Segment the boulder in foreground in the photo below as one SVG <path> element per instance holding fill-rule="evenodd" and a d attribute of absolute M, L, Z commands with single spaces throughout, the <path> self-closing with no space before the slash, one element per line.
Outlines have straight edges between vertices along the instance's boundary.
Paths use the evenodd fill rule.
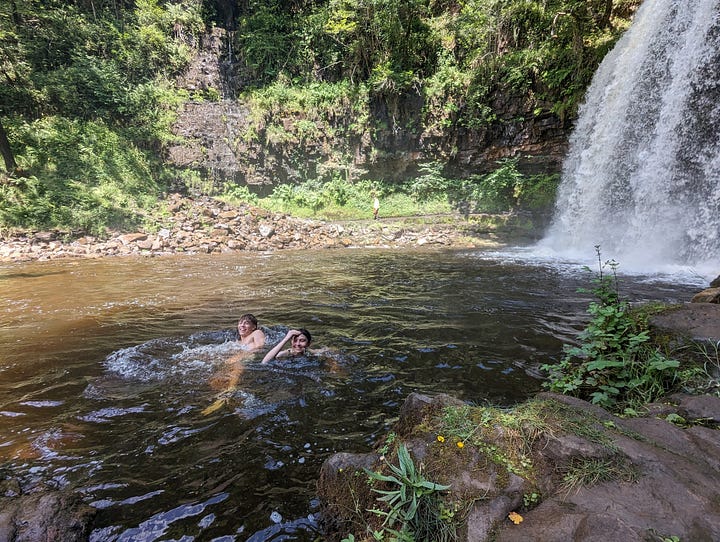
<path fill-rule="evenodd" d="M 715 540 L 720 530 L 720 503 L 717 489 L 720 485 L 720 432 L 716 429 L 720 414 L 720 397 L 675 395 L 663 405 L 649 405 L 648 416 L 624 420 L 582 400 L 545 392 L 511 410 L 473 408 L 443 394 L 434 398 L 413 394 L 408 397 L 393 434 L 371 454 L 337 454 L 324 463 L 318 485 L 326 540 L 334 542 L 353 534 L 356 541 L 373 540 L 372 531 L 383 530 L 383 517 L 367 510 L 384 508 L 376 489 L 393 489 L 369 483 L 366 469 L 388 473 L 388 464 L 398 465 L 394 452 L 402 441 L 425 478 L 451 487 L 440 493 L 440 514 L 455 532 L 445 540 L 509 542 L 535 540 L 550 542 L 621 540 L 625 542 L 661 540 L 676 537 L 680 540 Z M 454 410 L 460 408 L 473 425 L 457 427 L 457 435 L 447 426 Z M 684 419 L 686 427 L 675 426 L 669 419 Z"/>

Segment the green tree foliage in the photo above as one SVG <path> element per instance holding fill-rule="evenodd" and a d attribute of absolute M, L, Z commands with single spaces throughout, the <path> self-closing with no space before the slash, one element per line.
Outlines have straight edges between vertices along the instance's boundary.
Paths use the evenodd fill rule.
<path fill-rule="evenodd" d="M 2 74 L 7 84 L 0 86 L 0 114 L 8 115 L 15 114 L 31 119 L 50 114 L 56 114 L 87 119 L 99 118 L 125 122 L 134 114 L 144 114 L 124 106 L 134 86 L 165 79 L 178 74 L 190 59 L 190 46 L 204 26 L 199 14 L 199 0 L 190 0 L 167 7 L 160 6 L 157 0 L 137 0 L 132 10 L 115 11 L 119 2 L 72 2 L 25 0 L 15 0 L 0 7 L 0 38 L 2 45 Z"/>
<path fill-rule="evenodd" d="M 256 0 L 248 3 L 240 18 L 236 49 L 255 83 L 267 83 L 282 74 L 300 82 L 349 80 L 355 83 L 366 83 L 377 95 L 386 97 L 421 90 L 425 95 L 433 114 L 469 127 L 476 127 L 495 121 L 493 97 L 499 91 L 526 99 L 528 111 L 545 110 L 563 114 L 574 111 L 599 62 L 626 26 L 627 19 L 611 19 L 612 8 L 631 1 L 615 0 L 410 0 L 403 2 L 387 0 L 332 0 L 298 3 L 288 3 L 275 0 Z M 454 105 L 444 116 L 442 110 L 449 102 Z"/>
<path fill-rule="evenodd" d="M 8 173 L 28 180 L 10 184 L 2 216 L 13 225 L 80 227 L 71 220 L 98 202 L 80 195 L 88 191 L 68 189 L 69 196 L 57 200 L 73 212 L 62 214 L 51 209 L 45 194 L 58 194 L 59 186 L 96 188 L 105 182 L 125 186 L 93 161 L 103 155 L 51 144 L 66 134 L 50 132 L 72 126 L 71 133 L 100 133 L 99 146 L 116 141 L 117 162 L 138 160 L 148 165 L 154 193 L 161 179 L 160 157 L 165 144 L 173 138 L 170 129 L 178 106 L 187 98 L 173 87 L 173 79 L 185 69 L 203 32 L 217 21 L 232 30 L 233 46 L 229 54 L 246 86 L 257 90 L 248 100 L 261 105 L 263 115 L 281 119 L 292 108 L 293 128 L 266 126 L 267 143 L 278 146 L 315 137 L 319 130 L 331 129 L 351 137 L 364 137 L 387 127 L 373 124 L 372 108 L 385 108 L 393 118 L 393 128 L 431 134 L 504 125 L 531 115 L 572 114 L 599 61 L 628 23 L 628 15 L 639 0 L 280 0 L 38 0 L 4 0 L 0 5 L 0 131 L 0 149 Z M 533 190 L 533 181 L 519 177 L 504 165 L 493 177 L 447 181 L 438 166 L 427 165 L 409 190 L 413 197 L 443 190 L 446 196 L 468 208 L 467 202 L 477 202 L 476 209 L 507 209 L 532 197 L 538 201 L 553 190 Z M 322 173 L 324 195 L 302 196 L 314 207 L 345 197 L 336 185 L 331 191 L 324 185 L 352 168 L 352 150 L 337 149 L 339 170 Z M 402 98 L 409 96 L 424 106 L 421 118 L 405 119 Z M 132 216 L 127 209 L 146 205 L 139 200 L 123 208 L 115 199 L 116 216 Z M 503 102 L 520 104 L 513 119 L 503 115 Z M 81 157 L 82 173 L 73 172 L 67 160 Z M 27 137 L 41 125 L 44 137 Z M 346 119 L 338 129 L 329 119 Z M 67 153 L 51 157 L 50 150 Z M 41 200 L 49 207 L 40 213 Z M 23 205 L 37 210 L 26 214 Z M 78 145 L 83 138 L 69 139 Z"/>
<path fill-rule="evenodd" d="M 445 72 L 455 66 L 469 81 L 465 97 L 460 97 L 460 113 L 457 120 L 461 125 L 474 126 L 495 121 L 492 100 L 498 92 L 527 100 L 529 110 L 541 111 L 548 108 L 559 114 L 574 111 L 597 66 L 624 26 L 616 29 L 609 27 L 608 2 L 604 0 L 552 0 L 542 1 L 467 0 L 456 3 L 452 14 L 437 18 L 434 26 L 443 37 Z M 442 79 L 435 81 L 435 93 L 440 92 L 443 100 L 452 92 L 455 81 L 451 78 L 446 86 Z"/>
<path fill-rule="evenodd" d="M 403 90 L 415 80 L 426 76 L 433 72 L 436 45 L 427 25 L 428 0 L 408 0 L 400 3 L 390 0 L 330 0 L 302 4 L 266 0 L 251 2 L 240 18 L 236 49 L 255 81 L 261 83 L 270 81 L 282 73 L 307 82 L 319 78 L 326 81 L 348 79 L 355 83 L 371 81 L 380 92 Z"/>
<path fill-rule="evenodd" d="M 140 223 L 146 209 L 152 206 L 160 189 L 154 163 L 148 155 L 132 145 L 131 141 L 119 134 L 101 121 L 70 120 L 59 116 L 48 116 L 31 123 L 18 122 L 12 126 L 12 135 L 25 153 L 19 157 L 27 174 L 7 183 L 0 184 L 0 222 L 8 227 L 19 226 L 41 229 L 50 226 L 102 234 L 104 228 Z"/>
<path fill-rule="evenodd" d="M 120 0 L 14 0 L 0 4 L 0 117 L 7 132 L 10 163 L 2 146 L 6 166 L 16 163 L 17 181 L 3 183 L 0 220 L 5 226 L 54 227 L 98 231 L 105 227 L 136 219 L 142 207 L 151 205 L 159 189 L 159 157 L 153 156 L 171 136 L 169 129 L 181 97 L 167 82 L 185 67 L 204 24 L 200 14 L 201 0 L 184 0 L 166 3 L 159 0 L 124 1 Z"/>
<path fill-rule="evenodd" d="M 368 0 L 361 2 L 345 0 L 330 0 L 328 8 L 329 15 L 323 30 L 337 42 L 344 67 L 340 76 L 361 81 L 368 81 L 378 93 L 394 93 L 406 89 L 414 82 L 430 74 L 434 69 L 434 58 L 437 47 L 432 41 L 432 35 L 427 24 L 429 15 L 427 2 L 422 0 L 409 0 L 405 2 L 395 2 L 391 0 Z"/>

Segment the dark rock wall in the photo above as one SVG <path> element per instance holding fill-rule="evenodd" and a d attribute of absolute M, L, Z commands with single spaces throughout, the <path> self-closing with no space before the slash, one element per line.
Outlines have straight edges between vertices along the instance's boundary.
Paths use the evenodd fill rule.
<path fill-rule="evenodd" d="M 422 124 L 423 98 L 418 93 L 391 99 L 374 98 L 369 105 L 371 119 L 363 133 L 349 126 L 353 119 L 340 117 L 317 119 L 309 118 L 275 118 L 269 113 L 261 123 L 251 117 L 249 108 L 235 97 L 224 75 L 228 62 L 225 30 L 217 28 L 203 42 L 204 48 L 177 84 L 194 92 L 217 89 L 223 97 L 220 101 L 203 100 L 187 102 L 175 126 L 175 131 L 183 140 L 169 149 L 168 160 L 179 166 L 199 170 L 218 182 L 229 181 L 251 185 L 273 185 L 284 182 L 316 177 L 321 170 L 342 157 L 343 166 L 365 172 L 352 174 L 374 179 L 402 180 L 414 175 L 420 163 L 437 160 L 446 164 L 446 176 L 461 178 L 493 170 L 498 159 L 517 157 L 520 169 L 528 173 L 550 173 L 560 171 L 571 125 L 552 113 L 536 117 L 521 103 L 509 96 L 499 96 L 494 105 L 497 119 L 490 124 L 473 129 L 459 128 L 447 130 L 428 127 Z M 318 129 L 313 136 L 300 138 L 292 128 L 297 121 L 314 121 Z M 284 128 L 284 138 L 279 141 L 266 129 L 272 124 Z"/>

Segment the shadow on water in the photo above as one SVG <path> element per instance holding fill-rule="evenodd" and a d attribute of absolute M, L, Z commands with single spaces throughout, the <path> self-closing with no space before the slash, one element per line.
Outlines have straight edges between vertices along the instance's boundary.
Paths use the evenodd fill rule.
<path fill-rule="evenodd" d="M 26 486 L 37 484 L 71 488 L 98 510 L 91 541 L 167 540 L 308 541 L 315 539 L 315 483 L 322 462 L 336 451 L 365 452 L 390 428 L 409 392 L 447 392 L 472 403 L 513 404 L 541 390 L 538 365 L 560 356 L 563 343 L 571 341 L 586 318 L 587 295 L 577 293 L 589 280 L 575 268 L 467 252 L 332 251 L 273 255 L 169 258 L 36 264 L 11 271 L 0 267 L 0 275 L 7 276 L 0 328 L 0 459 L 3 469 Z M 212 380 L 229 369 L 227 361 L 245 353 L 236 340 L 235 319 L 245 311 L 257 314 L 271 344 L 281 339 L 288 327 L 306 327 L 313 332 L 315 347 L 330 346 L 331 358 L 304 358 L 260 364 L 262 353 L 245 356 L 239 381 L 220 408 L 203 414 L 219 397 Z M 673 282 L 649 283 L 629 277 L 626 289 L 632 300 L 684 301 L 693 289 Z"/>
<path fill-rule="evenodd" d="M 66 271 L 49 271 L 45 273 L 12 273 L 0 274 L 0 281 L 4 280 L 19 279 L 24 279 L 39 278 L 51 275 L 61 274 Z"/>

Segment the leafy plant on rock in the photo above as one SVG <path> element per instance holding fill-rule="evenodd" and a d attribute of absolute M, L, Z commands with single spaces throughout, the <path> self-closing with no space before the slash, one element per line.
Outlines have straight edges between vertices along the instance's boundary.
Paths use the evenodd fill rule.
<path fill-rule="evenodd" d="M 371 482 L 379 482 L 389 485 L 389 489 L 372 488 L 372 490 L 382 496 L 376 499 L 386 504 L 387 509 L 374 508 L 370 511 L 384 519 L 382 530 L 374 532 L 374 537 L 378 540 L 384 540 L 386 535 L 391 535 L 390 539 L 399 541 L 430 540 L 441 542 L 447 542 L 457 539 L 454 527 L 443 519 L 438 497 L 440 492 L 447 490 L 450 486 L 429 481 L 415 465 L 405 445 L 398 447 L 398 466 L 387 463 L 392 474 L 386 474 L 365 470 Z"/>
<path fill-rule="evenodd" d="M 598 299 L 589 304 L 588 313 L 593 317 L 585 329 L 579 334 L 580 346 L 565 347 L 565 355 L 558 365 L 547 364 L 542 367 L 549 373 L 549 379 L 544 385 L 552 391 L 577 396 L 604 407 L 620 410 L 624 407 L 634 408 L 663 396 L 671 387 L 674 382 L 679 362 L 668 358 L 652 345 L 647 327 L 632 310 L 628 302 L 620 299 L 618 287 L 617 272 L 618 263 L 611 259 L 602 264 L 600 249 L 596 245 L 599 267 L 598 277 L 593 280 L 595 287 L 590 291 Z M 605 266 L 611 269 L 611 275 L 604 272 Z"/>

